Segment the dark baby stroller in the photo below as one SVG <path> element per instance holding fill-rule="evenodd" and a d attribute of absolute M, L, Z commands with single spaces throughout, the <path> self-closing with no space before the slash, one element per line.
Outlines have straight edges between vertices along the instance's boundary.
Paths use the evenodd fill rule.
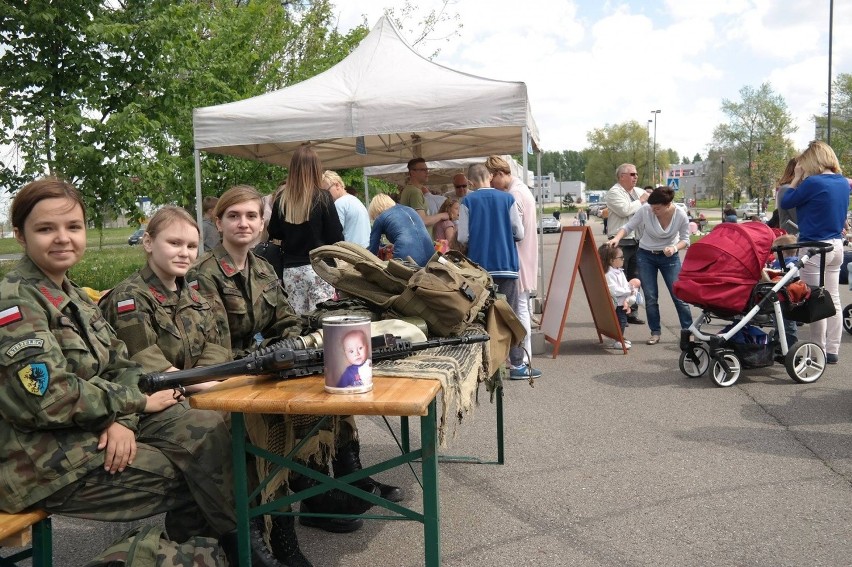
<path fill-rule="evenodd" d="M 810 317 L 804 302 L 811 290 L 798 279 L 799 270 L 810 257 L 820 254 L 822 275 L 826 254 L 832 246 L 821 242 L 807 242 L 771 247 L 776 233 L 761 222 L 721 223 L 688 250 L 674 291 L 678 298 L 702 309 L 701 315 L 695 319 L 689 329 L 681 331 L 679 368 L 687 377 L 701 377 L 707 370 L 716 386 L 725 387 L 735 384 L 744 368 L 770 367 L 776 361 L 782 363 L 793 380 L 800 383 L 813 383 L 823 375 L 826 359 L 823 349 L 815 343 L 800 340 L 789 346 L 785 332 L 785 319 L 809 323 L 828 315 Z M 779 281 L 761 282 L 764 267 L 774 252 L 784 267 L 784 255 L 795 255 L 794 250 L 799 251 L 799 260 L 782 270 Z M 703 333 L 701 327 L 715 318 L 732 321 L 720 333 Z M 761 327 L 771 327 L 768 333 L 762 332 Z"/>

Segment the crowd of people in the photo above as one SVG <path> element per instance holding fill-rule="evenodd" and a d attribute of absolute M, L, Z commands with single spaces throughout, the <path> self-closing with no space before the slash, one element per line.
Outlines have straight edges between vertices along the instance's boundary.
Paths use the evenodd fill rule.
<path fill-rule="evenodd" d="M 440 196 L 428 188 L 428 167 L 420 157 L 408 163 L 409 180 L 397 200 L 380 193 L 366 206 L 349 193 L 337 173 L 323 170 L 317 154 L 305 145 L 292 155 L 288 178 L 267 202 L 254 187 L 241 184 L 203 202 L 204 220 L 201 226 L 183 209 L 166 205 L 151 217 L 142 236 L 145 266 L 107 292 L 97 306 L 67 275 L 86 250 L 86 210 L 78 190 L 59 178 L 44 178 L 25 185 L 14 197 L 9 215 L 24 257 L 0 282 L 0 417 L 0 472 L 9 488 L 0 493 L 0 510 L 11 513 L 34 507 L 70 516 L 126 522 L 164 512 L 168 537 L 179 542 L 198 535 L 218 538 L 226 556 L 233 558 L 236 550 L 229 430 L 226 415 L 190 408 L 185 396 L 214 385 L 211 381 L 188 389 L 142 394 L 137 385 L 143 373 L 180 370 L 240 359 L 272 342 L 287 338 L 298 347 L 303 316 L 336 292 L 313 271 L 308 252 L 319 246 L 346 240 L 422 266 L 433 256 L 436 240 L 465 253 L 491 275 L 527 330 L 526 344 L 511 348 L 508 362 L 510 379 L 542 375 L 530 362 L 530 293 L 536 286 L 538 243 L 535 198 L 502 157 L 493 155 L 453 178 L 453 190 Z M 620 327 L 645 324 L 637 315 L 643 303 L 650 333 L 648 346 L 661 341 L 658 277 L 663 277 L 683 330 L 692 324 L 691 310 L 671 289 L 680 272 L 680 253 L 690 245 L 690 217 L 674 203 L 674 191 L 669 187 L 637 188 L 637 167 L 626 162 L 615 169 L 616 182 L 606 194 L 608 242 L 598 249 Z M 830 243 L 825 260 L 824 283 L 838 315 L 810 324 L 811 339 L 824 348 L 828 364 L 838 363 L 842 329 L 838 287 L 850 187 L 830 146 L 816 141 L 788 164 L 777 189 L 779 221 L 801 240 Z M 358 429 L 353 416 L 335 417 L 313 434 L 316 416 L 250 415 L 247 429 L 253 444 L 271 451 L 288 450 L 306 436 L 297 458 L 313 469 L 340 477 L 361 469 Z M 252 522 L 254 565 L 310 566 L 299 548 L 292 516 L 262 516 Z M 259 496 L 262 502 L 315 485 L 311 478 L 275 469 L 259 457 L 254 462 L 259 479 L 274 474 Z M 333 490 L 301 501 L 301 512 L 361 514 L 372 504 L 341 491 Z M 302 516 L 300 523 L 335 533 L 359 530 L 362 520 Z M 266 234 L 279 243 L 284 261 L 279 274 L 252 249 Z M 401 489 L 368 477 L 358 482 L 359 488 L 397 503 L 405 497 Z M 801 271 L 803 280 L 813 286 L 821 281 L 819 258 L 811 258 Z M 608 346 L 631 348 L 626 339 Z"/>
<path fill-rule="evenodd" d="M 694 218 L 674 204 L 674 191 L 668 187 L 637 189 L 637 170 L 633 164 L 621 164 L 616 171 L 616 183 L 605 196 L 609 216 L 607 230 L 609 241 L 598 249 L 616 314 L 623 333 L 628 325 L 645 323 L 637 317 L 636 292 L 641 289 L 650 330 L 649 345 L 658 344 L 661 336 L 658 283 L 658 275 L 662 277 L 674 304 L 681 329 L 688 329 L 692 321 L 691 307 L 675 296 L 673 287 L 681 268 L 679 252 L 689 247 Z M 835 306 L 836 315 L 810 324 L 811 340 L 822 347 L 828 364 L 838 364 L 842 325 L 842 312 L 839 295 L 840 271 L 845 261 L 844 240 L 850 228 L 847 218 L 850 196 L 850 180 L 842 175 L 837 157 L 829 145 L 815 140 L 802 154 L 790 160 L 778 181 L 775 212 L 767 223 L 785 237 L 777 241 L 822 242 L 830 245 L 823 272 L 819 255 L 810 258 L 801 271 L 801 280 L 816 288 L 822 280 Z M 727 202 L 722 210 L 722 222 L 738 222 L 736 210 Z M 626 340 L 609 345 L 615 348 L 630 348 L 632 342 Z M 787 327 L 789 336 L 795 337 L 795 324 Z M 748 221 L 764 222 L 756 216 Z"/>
<path fill-rule="evenodd" d="M 211 382 L 144 395 L 137 386 L 142 374 L 200 367 L 242 358 L 276 340 L 289 340 L 298 349 L 304 315 L 336 292 L 313 271 L 308 253 L 315 247 L 347 240 L 378 250 L 385 239 L 396 257 L 424 265 L 435 252 L 435 239 L 466 250 L 491 273 L 529 330 L 529 291 L 534 288 L 538 260 L 535 203 L 529 188 L 511 175 L 507 162 L 495 156 L 453 179 L 454 188 L 432 214 L 425 196 L 428 171 L 423 160 L 411 160 L 409 181 L 398 201 L 379 193 L 367 207 L 348 192 L 338 174 L 323 170 L 317 154 L 305 145 L 293 154 L 286 182 L 266 202 L 254 187 L 240 184 L 204 201 L 201 227 L 182 207 L 163 206 L 148 221 L 141 242 L 146 258 L 142 268 L 103 294 L 98 305 L 66 275 L 85 253 L 87 219 L 82 197 L 70 183 L 53 177 L 32 182 L 17 192 L 10 210 L 15 236 L 24 250 L 23 258 L 0 282 L 0 341 L 3 360 L 0 405 L 0 468 L 10 490 L 0 493 L 0 510 L 13 514 L 30 507 L 81 518 L 127 521 L 164 513 L 167 536 L 178 543 L 197 535 L 217 538 L 231 565 L 237 562 L 228 419 L 219 412 L 191 409 L 185 396 L 215 385 Z M 358 430 L 353 416 L 336 417 L 311 434 L 318 416 L 247 415 L 247 431 L 253 445 L 285 454 L 308 435 L 296 458 L 315 470 L 341 477 L 361 469 Z M 292 516 L 260 516 L 252 522 L 252 560 L 255 565 L 310 566 L 298 545 Z M 256 457 L 257 478 L 273 477 L 258 495 L 260 504 L 316 484 L 313 479 L 273 467 Z M 337 489 L 301 501 L 301 512 L 361 514 L 372 504 Z M 300 516 L 303 524 L 336 533 L 359 530 L 363 520 Z M 529 343 L 511 352 L 509 377 L 541 376 L 529 363 Z M 252 250 L 264 238 L 275 239 L 284 261 L 279 274 Z M 394 502 L 404 499 L 402 490 L 369 477 L 357 482 L 359 488 Z"/>

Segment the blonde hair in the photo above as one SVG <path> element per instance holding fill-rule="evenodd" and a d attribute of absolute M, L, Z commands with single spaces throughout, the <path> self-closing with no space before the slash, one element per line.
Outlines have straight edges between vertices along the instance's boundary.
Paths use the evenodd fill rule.
<path fill-rule="evenodd" d="M 331 185 L 335 184 L 339 184 L 341 188 L 345 188 L 342 178 L 335 171 L 327 170 L 322 174 L 322 184 L 324 188 L 327 187 L 330 189 Z"/>
<path fill-rule="evenodd" d="M 259 213 L 263 215 L 263 202 L 262 197 L 258 191 L 252 186 L 248 185 L 236 185 L 227 190 L 219 199 L 215 207 L 214 216 L 221 220 L 228 208 L 244 202 L 253 200 L 257 202 Z"/>
<path fill-rule="evenodd" d="M 161 208 L 151 217 L 146 227 L 145 231 L 153 241 L 156 237 L 158 233 L 170 226 L 181 221 L 186 223 L 196 230 L 200 237 L 200 230 L 194 218 L 183 208 L 169 205 Z M 148 257 L 152 253 L 148 252 Z"/>
<path fill-rule="evenodd" d="M 806 150 L 797 158 L 797 162 L 802 168 L 805 177 L 821 174 L 824 170 L 829 170 L 837 174 L 841 174 L 841 168 L 835 153 L 831 147 L 824 142 L 818 140 L 811 142 Z"/>
<path fill-rule="evenodd" d="M 798 242 L 797 236 L 792 234 L 784 234 L 775 238 L 771 244 L 771 248 L 775 248 L 777 246 L 784 246 L 794 244 Z M 798 249 L 790 249 L 782 251 L 782 257 L 786 258 L 793 256 L 798 256 Z"/>
<path fill-rule="evenodd" d="M 378 193 L 371 201 L 368 208 L 368 213 L 371 221 L 375 221 L 378 216 L 385 211 L 396 205 L 395 201 L 390 197 L 383 193 Z"/>
<path fill-rule="evenodd" d="M 307 145 L 302 145 L 294 153 L 291 159 L 286 185 L 278 198 L 279 209 L 285 221 L 292 224 L 301 224 L 308 221 L 316 193 L 320 188 L 323 176 L 322 164 L 316 152 Z"/>
<path fill-rule="evenodd" d="M 485 166 L 490 173 L 500 172 L 509 175 L 511 174 L 511 170 L 509 165 L 507 161 L 500 156 L 496 155 L 492 155 L 486 159 Z"/>

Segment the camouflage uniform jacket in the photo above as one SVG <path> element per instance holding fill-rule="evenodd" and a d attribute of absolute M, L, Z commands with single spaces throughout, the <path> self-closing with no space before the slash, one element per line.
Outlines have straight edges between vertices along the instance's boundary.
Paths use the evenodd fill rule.
<path fill-rule="evenodd" d="M 183 278 L 178 278 L 178 292 L 167 290 L 148 264 L 138 272 L 120 283 L 101 300 L 100 306 L 106 319 L 113 325 L 119 338 L 125 342 L 132 359 L 142 365 L 145 372 L 161 372 L 173 366 L 180 370 L 230 361 L 231 353 L 223 345 L 211 306 L 197 291 L 184 284 Z"/>
<path fill-rule="evenodd" d="M 146 398 L 137 388 L 142 369 L 128 358 L 125 345 L 117 339 L 111 327 L 81 289 L 66 279 L 60 288 L 48 278 L 26 255 L 0 282 L 0 511 L 15 513 L 38 502 L 104 464 L 104 452 L 97 449 L 99 433 L 116 421 L 136 431 L 138 424 L 137 412 L 145 410 Z"/>
<path fill-rule="evenodd" d="M 189 286 L 198 289 L 213 307 L 221 336 L 230 348 L 234 358 L 242 358 L 257 348 L 256 335 L 261 334 L 264 344 L 286 337 L 298 336 L 301 329 L 300 319 L 295 315 L 286 298 L 280 281 L 267 261 L 249 252 L 246 270 L 240 272 L 222 244 L 212 250 L 204 253 L 186 277 Z"/>

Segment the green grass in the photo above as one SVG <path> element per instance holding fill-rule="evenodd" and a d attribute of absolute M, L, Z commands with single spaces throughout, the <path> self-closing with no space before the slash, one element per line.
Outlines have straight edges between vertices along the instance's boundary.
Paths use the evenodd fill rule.
<path fill-rule="evenodd" d="M 127 227 L 123 228 L 112 228 L 104 229 L 102 233 L 94 228 L 87 231 L 87 247 L 89 250 L 105 246 L 122 245 L 127 246 L 127 239 L 136 229 L 136 227 Z M 15 239 L 11 238 L 0 238 L 0 254 L 16 254 L 22 251 L 20 246 Z"/>
<path fill-rule="evenodd" d="M 98 248 L 96 239 L 93 245 L 91 237 L 93 233 L 89 234 L 89 246 L 82 260 L 70 270 L 69 278 L 81 286 L 89 287 L 99 290 L 110 289 L 143 266 L 145 262 L 145 255 L 140 246 L 129 246 L 126 242 L 127 236 L 132 232 L 127 229 L 113 229 L 124 231 L 123 246 L 118 246 Z M 0 277 L 4 276 L 15 264 L 15 261 L 2 261 L 0 265 Z M 20 247 L 13 251 L 19 253 Z M 119 238 L 115 243 L 121 242 Z"/>

